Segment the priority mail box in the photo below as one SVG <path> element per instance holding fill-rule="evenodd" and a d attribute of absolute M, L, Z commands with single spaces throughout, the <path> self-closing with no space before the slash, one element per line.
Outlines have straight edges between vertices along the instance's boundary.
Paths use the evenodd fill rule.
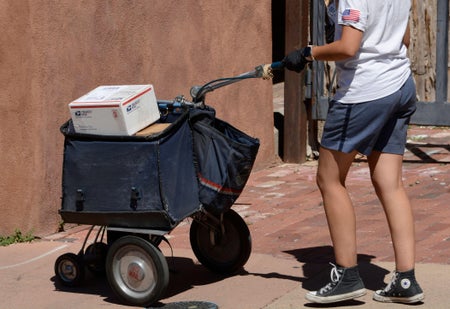
<path fill-rule="evenodd" d="M 151 85 L 114 85 L 110 86 L 100 86 L 70 103 L 69 106 L 73 125 L 76 133 L 81 133 L 103 135 L 132 135 L 156 121 L 160 118 L 159 110 L 153 86 Z"/>

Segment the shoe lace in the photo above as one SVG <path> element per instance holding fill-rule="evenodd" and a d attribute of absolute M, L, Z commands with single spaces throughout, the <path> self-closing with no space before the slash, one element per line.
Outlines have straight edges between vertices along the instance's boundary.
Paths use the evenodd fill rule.
<path fill-rule="evenodd" d="M 389 283 L 388 284 L 384 289 L 383 291 L 385 292 L 389 292 L 393 286 L 395 286 L 396 283 L 398 279 L 399 275 L 397 272 L 394 272 Z"/>
<path fill-rule="evenodd" d="M 330 276 L 331 282 L 326 285 L 322 288 L 320 289 L 320 293 L 325 293 L 333 288 L 339 281 L 342 275 L 342 271 L 339 271 L 336 265 L 332 263 L 329 264 L 333 266 L 332 270 L 331 268 Z"/>

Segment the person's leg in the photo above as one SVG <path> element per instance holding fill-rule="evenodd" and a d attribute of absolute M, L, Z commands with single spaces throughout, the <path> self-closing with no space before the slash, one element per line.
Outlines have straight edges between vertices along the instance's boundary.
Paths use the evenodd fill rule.
<path fill-rule="evenodd" d="M 402 180 L 402 155 L 383 153 L 374 151 L 368 158 L 372 181 L 377 194 L 383 206 L 388 223 L 394 248 L 396 267 L 390 282 L 384 289 L 375 291 L 372 299 L 382 302 L 415 303 L 424 300 L 424 294 L 420 286 L 416 281 L 414 268 L 415 262 L 415 232 L 413 215 L 409 199 L 404 188 Z"/>
<path fill-rule="evenodd" d="M 312 302 L 319 303 L 333 303 L 360 297 L 366 294 L 366 290 L 359 274 L 357 263 L 356 244 L 356 222 L 353 206 L 345 186 L 345 180 L 349 169 L 357 152 L 345 153 L 321 147 L 319 157 L 319 165 L 317 175 L 317 183 L 322 195 L 330 233 L 332 239 L 335 255 L 337 265 L 333 265 L 330 275 L 330 282 L 317 291 L 311 291 L 306 294 L 306 299 Z"/>
<path fill-rule="evenodd" d="M 345 186 L 345 180 L 349 169 L 357 152 L 345 153 L 321 147 L 319 155 L 319 161 L 317 175 L 317 183 L 322 195 L 325 212 L 334 249 L 336 262 L 339 266 L 346 267 L 351 267 L 357 265 L 356 242 L 356 223 L 355 215 L 352 203 Z"/>
<path fill-rule="evenodd" d="M 403 157 L 402 155 L 383 153 L 374 150 L 368 157 L 368 161 L 371 173 L 371 179 L 378 197 L 384 209 L 390 230 L 393 244 L 397 271 L 407 271 L 414 268 L 415 258 L 415 238 L 414 221 L 410 202 L 403 185 L 402 176 L 402 163 Z"/>

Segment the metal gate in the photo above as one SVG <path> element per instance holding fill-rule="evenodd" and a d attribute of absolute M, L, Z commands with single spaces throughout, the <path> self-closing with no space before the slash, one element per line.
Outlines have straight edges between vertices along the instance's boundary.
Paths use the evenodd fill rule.
<path fill-rule="evenodd" d="M 449 0 L 437 0 L 437 16 L 436 49 L 436 66 L 435 102 L 418 102 L 416 111 L 411 120 L 411 124 L 422 125 L 445 126 L 450 126 L 450 104 L 448 101 L 448 52 Z M 313 105 L 313 119 L 324 120 L 328 109 L 329 91 L 325 84 L 325 64 L 322 62 L 314 62 L 313 67 L 312 81 L 313 93 L 316 104 Z M 324 1 L 311 1 L 311 40 L 313 45 L 323 45 L 325 42 L 325 26 L 324 24 L 326 9 Z"/>

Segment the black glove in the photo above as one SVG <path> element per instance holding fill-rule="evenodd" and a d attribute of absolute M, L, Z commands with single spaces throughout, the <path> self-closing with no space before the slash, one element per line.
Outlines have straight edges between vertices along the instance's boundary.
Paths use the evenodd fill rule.
<path fill-rule="evenodd" d="M 289 53 L 282 61 L 283 65 L 289 70 L 299 73 L 304 69 L 307 63 L 312 61 L 307 59 L 307 57 L 311 57 L 311 47 L 308 46 L 298 50 L 295 50 Z"/>

